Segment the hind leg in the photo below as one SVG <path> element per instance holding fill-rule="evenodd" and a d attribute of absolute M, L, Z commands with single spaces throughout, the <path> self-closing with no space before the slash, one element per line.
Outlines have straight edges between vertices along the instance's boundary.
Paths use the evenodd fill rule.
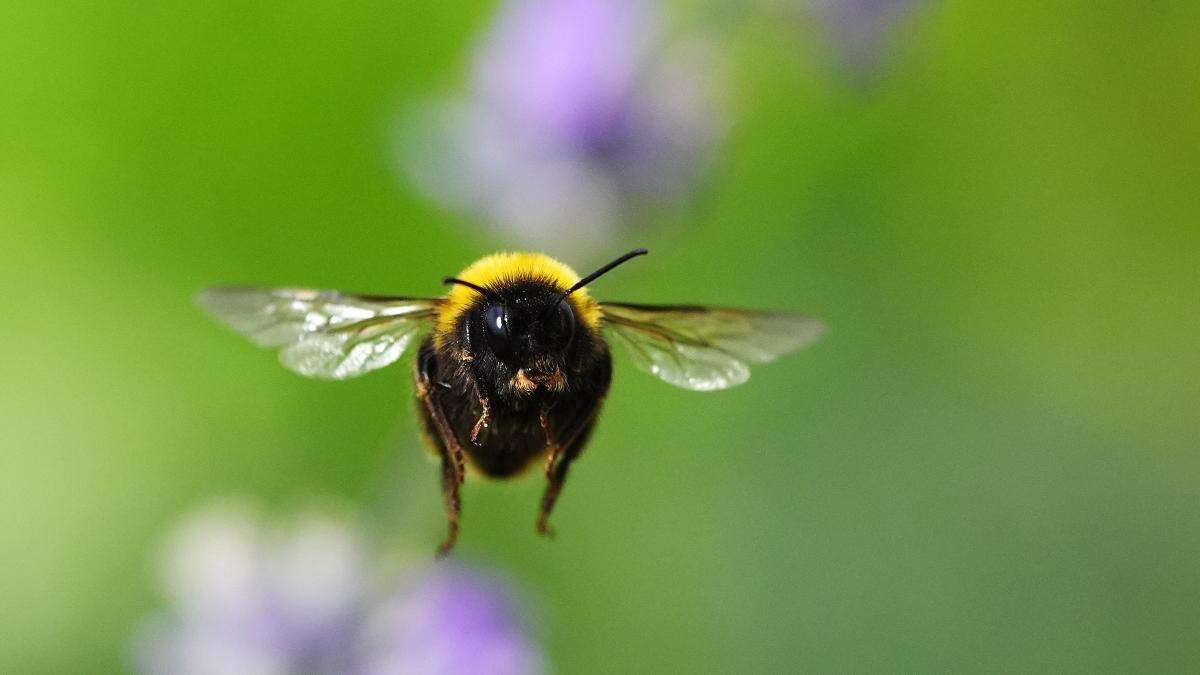
<path fill-rule="evenodd" d="M 592 429 L 593 424 L 590 420 L 566 446 L 560 448 L 552 442 L 546 467 L 547 485 L 542 498 L 536 527 L 538 533 L 548 537 L 553 535 L 553 529 L 548 521 L 561 492 L 572 462 L 578 457 L 587 441 Z"/>
<path fill-rule="evenodd" d="M 461 512 L 461 500 L 460 487 L 464 479 L 465 469 L 464 454 L 448 423 L 431 384 L 436 376 L 436 363 L 432 349 L 423 349 L 417 364 L 417 396 L 420 402 L 422 417 L 429 441 L 440 456 L 442 476 L 441 484 L 448 525 L 447 536 L 437 549 L 438 558 L 446 556 L 455 545 L 459 532 L 459 519 Z"/>
<path fill-rule="evenodd" d="M 442 458 L 442 489 L 446 512 L 448 529 L 446 537 L 438 547 L 436 555 L 440 558 L 446 556 L 456 544 L 459 533 L 459 518 L 461 511 L 460 481 L 452 459 L 444 452 Z"/>

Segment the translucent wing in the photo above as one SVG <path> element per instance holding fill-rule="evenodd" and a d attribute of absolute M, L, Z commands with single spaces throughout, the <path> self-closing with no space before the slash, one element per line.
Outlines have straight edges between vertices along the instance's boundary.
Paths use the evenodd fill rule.
<path fill-rule="evenodd" d="M 199 304 L 219 321 L 248 337 L 259 346 L 280 348 L 280 359 L 284 366 L 304 376 L 325 379 L 346 379 L 386 366 L 398 359 L 420 333 L 430 325 L 438 300 L 420 298 L 357 296 L 332 291 L 305 289 L 214 288 L 203 291 L 197 298 Z"/>
<path fill-rule="evenodd" d="M 750 377 L 749 364 L 767 362 L 808 345 L 821 335 L 825 327 L 817 320 L 796 314 L 691 306 L 659 306 L 613 303 L 600 303 L 606 330 L 629 349 L 636 366 L 671 384 L 691 390 L 706 391 L 723 389 L 743 383 Z"/>

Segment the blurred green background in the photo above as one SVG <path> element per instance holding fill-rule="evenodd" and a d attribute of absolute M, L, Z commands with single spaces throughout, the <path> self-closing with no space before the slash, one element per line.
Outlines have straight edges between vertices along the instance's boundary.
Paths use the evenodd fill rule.
<path fill-rule="evenodd" d="M 827 338 L 805 353 L 757 371 L 749 386 L 707 396 L 670 388 L 622 363 L 599 430 L 563 494 L 553 543 L 532 534 L 540 481 L 467 485 L 461 556 L 511 573 L 539 615 L 539 633 L 558 672 L 854 670 L 1184 670 L 1200 660 L 1200 355 L 1200 111 L 1200 4 L 1044 3 L 1031 1 L 932 5 L 904 25 L 874 86 L 853 86 L 833 66 L 814 26 L 763 15 L 741 21 L 731 34 L 733 127 L 708 200 L 683 221 L 613 245 L 613 253 L 646 244 L 654 254 L 605 279 L 596 294 L 631 301 L 680 301 L 800 309 L 829 323 Z M 405 105 L 455 84 L 492 8 L 466 3 L 7 4 L 0 27 L 0 337 L 0 671 L 101 672 L 124 669 L 130 626 L 158 605 L 151 553 L 181 512 L 229 492 L 259 496 L 282 508 L 330 493 L 361 503 L 408 545 L 430 552 L 443 532 L 436 473 L 418 444 L 406 366 L 335 384 L 304 380 L 205 318 L 191 303 L 196 289 L 215 283 L 298 284 L 387 293 L 438 294 L 440 277 L 505 244 L 412 192 L 395 166 L 393 128 Z"/>

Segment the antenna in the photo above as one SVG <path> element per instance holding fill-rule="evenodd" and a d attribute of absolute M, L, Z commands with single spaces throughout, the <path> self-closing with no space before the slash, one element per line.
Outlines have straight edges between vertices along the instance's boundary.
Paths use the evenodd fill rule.
<path fill-rule="evenodd" d="M 495 292 L 468 281 L 453 277 L 447 277 L 443 279 L 443 284 L 452 284 L 464 286 L 476 291 L 485 297 L 495 302 L 502 303 L 503 301 Z"/>
<path fill-rule="evenodd" d="M 627 253 L 606 264 L 577 282 L 561 295 L 555 302 L 550 305 L 544 313 L 543 317 L 556 307 L 570 295 L 618 266 L 635 257 L 648 254 L 648 250 L 644 248 L 638 248 Z"/>

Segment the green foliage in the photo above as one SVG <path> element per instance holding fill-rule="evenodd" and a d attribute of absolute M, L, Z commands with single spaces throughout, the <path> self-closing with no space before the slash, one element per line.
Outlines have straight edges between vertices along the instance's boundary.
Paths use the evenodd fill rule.
<path fill-rule="evenodd" d="M 595 438 L 564 492 L 552 544 L 533 536 L 539 482 L 467 485 L 462 555 L 511 572 L 540 609 L 549 656 L 561 672 L 1184 669 L 1197 660 L 1200 535 L 1197 402 L 1200 398 L 1200 227 L 1200 5 L 952 3 L 916 15 L 874 86 L 859 89 L 838 76 L 808 28 L 761 17 L 740 24 L 732 37 L 735 126 L 709 197 L 680 223 L 612 246 L 613 254 L 645 243 L 654 255 L 603 281 L 603 296 L 632 301 L 688 301 L 804 310 L 830 324 L 822 344 L 757 372 L 746 387 L 706 396 L 671 389 L 623 365 Z M 211 283 L 300 284 L 387 293 L 438 294 L 440 278 L 504 243 L 436 209 L 407 187 L 394 165 L 393 126 L 405 105 L 457 82 L 470 40 L 488 17 L 470 3 L 8 5 L 0 31 L 0 279 L 4 356 L 0 363 L 0 671 L 107 672 L 123 667 L 129 628 L 155 606 L 153 549 L 179 513 L 211 496 L 249 492 L 284 506 L 329 493 L 363 502 L 399 540 L 432 550 L 442 531 L 436 473 L 419 446 L 405 367 L 338 384 L 304 381 L 204 318 L 190 299 Z"/>

